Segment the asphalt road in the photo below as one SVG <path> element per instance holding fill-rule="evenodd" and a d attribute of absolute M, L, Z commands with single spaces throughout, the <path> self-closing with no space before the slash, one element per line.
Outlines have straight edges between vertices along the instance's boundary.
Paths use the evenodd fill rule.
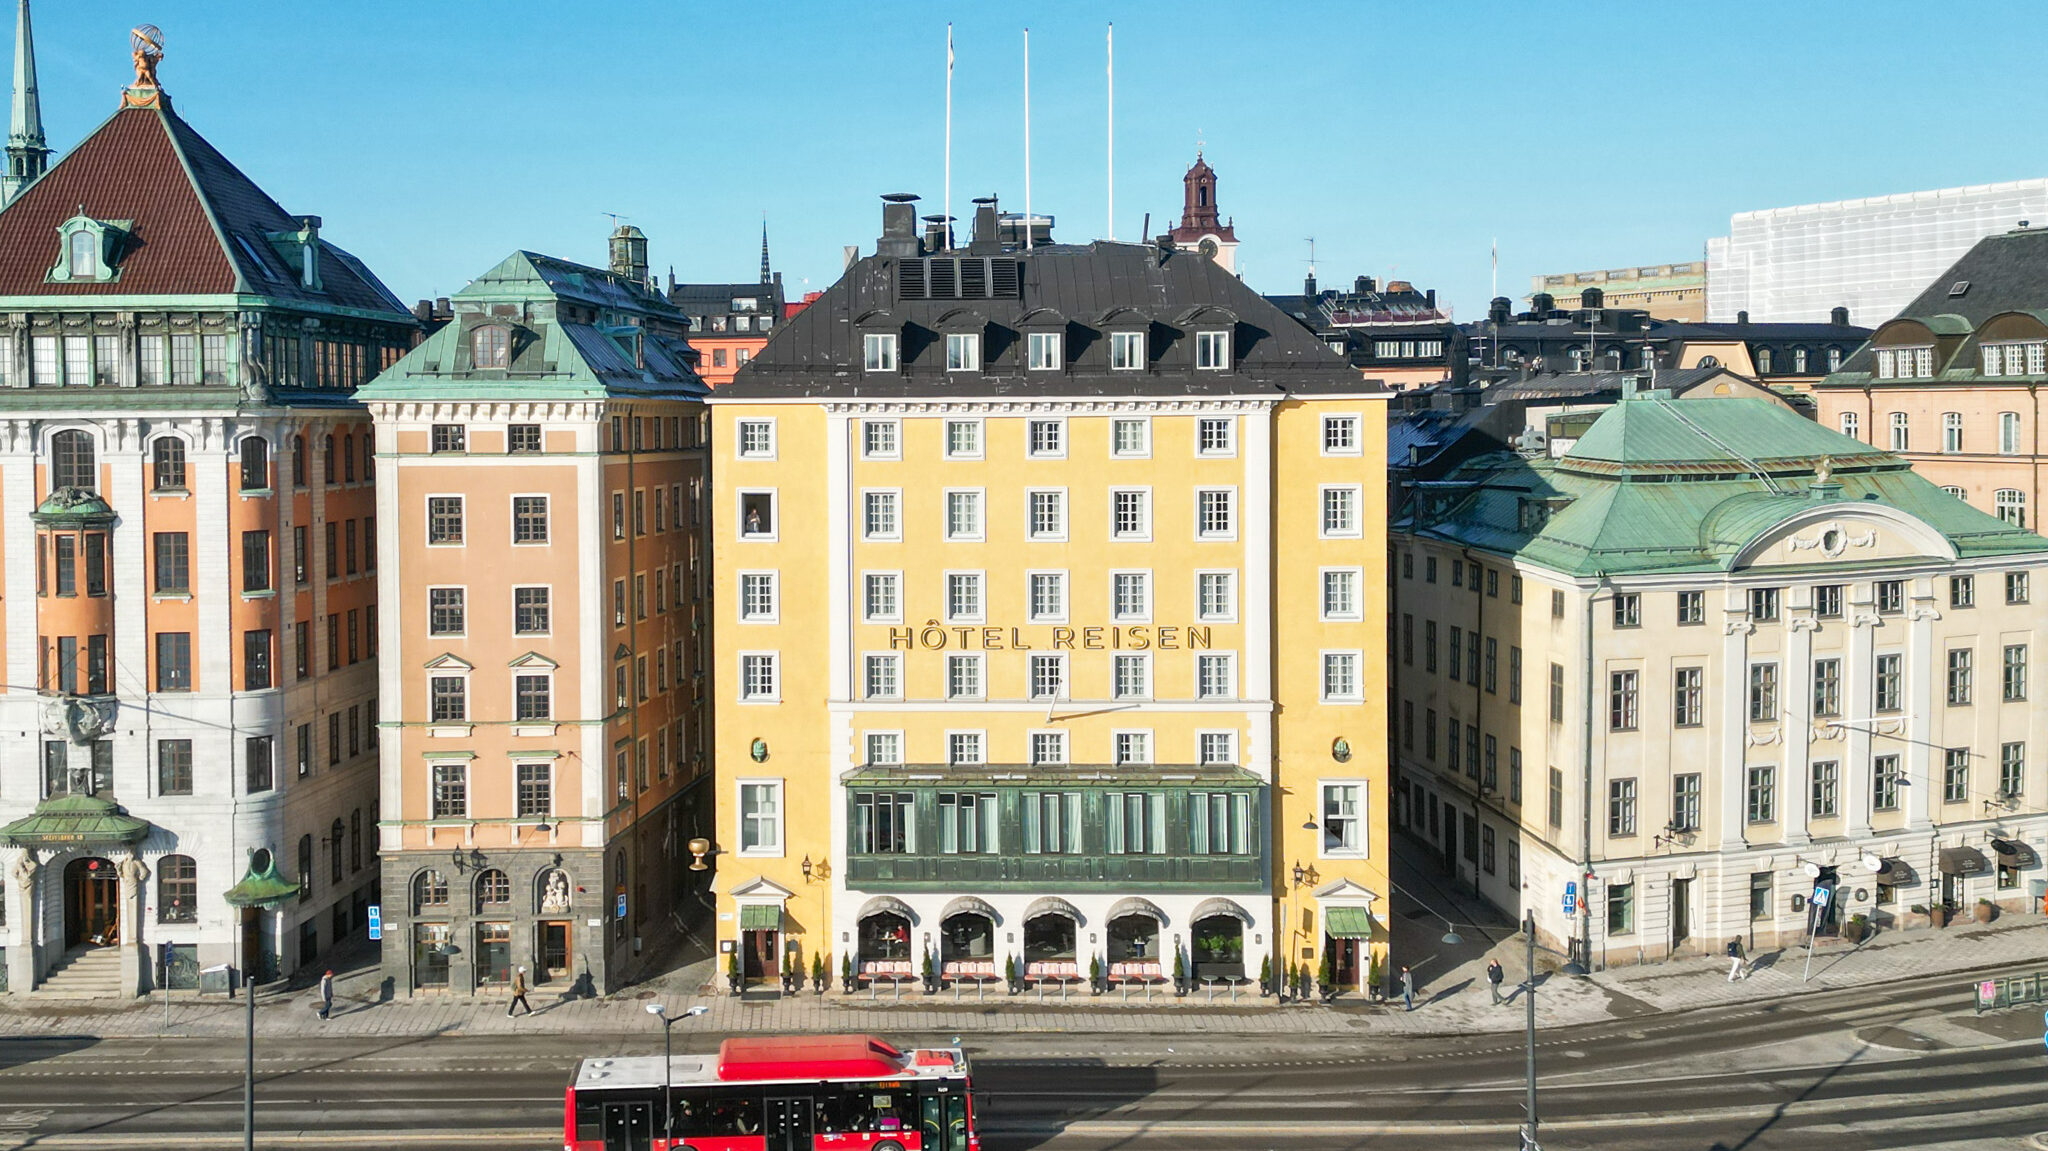
<path fill-rule="evenodd" d="M 1905 1051 L 1889 1024 L 1964 1007 L 1964 994 L 1954 978 L 1548 1032 L 1538 1037 L 1544 1146 L 1551 1151 L 1598 1147 L 1746 1151 L 1786 1148 L 2025 1147 L 2032 1133 L 2048 1131 L 2048 1097 L 2038 1015 L 2022 1011 L 1999 1022 L 2012 1043 L 1971 1049 Z M 1339 1036 L 1309 1041 L 1237 1042 L 1123 1034 L 970 1037 L 988 1151 L 1297 1148 L 1514 1148 L 1523 1113 L 1523 1050 L 1519 1035 L 1401 1041 Z M 540 1148 L 559 1145 L 562 1088 L 576 1060 L 591 1055 L 659 1052 L 658 1038 L 559 1037 L 326 1042 L 294 1053 L 259 1048 L 258 1122 L 264 1147 Z M 92 1041 L 0 1041 L 0 1147 L 234 1147 L 241 1123 L 241 1044 L 222 1040 Z M 709 1048 L 714 1037 L 677 1031 L 678 1051 Z"/>

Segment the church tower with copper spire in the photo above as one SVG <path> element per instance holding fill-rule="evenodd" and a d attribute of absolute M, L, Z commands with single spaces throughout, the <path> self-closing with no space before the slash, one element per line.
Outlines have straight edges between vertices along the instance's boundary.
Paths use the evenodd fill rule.
<path fill-rule="evenodd" d="M 6 172 L 0 178 L 0 207 L 11 201 L 21 189 L 41 175 L 47 168 L 52 150 L 47 144 L 41 119 L 29 0 L 19 0 L 11 122 L 6 147 Z"/>
<path fill-rule="evenodd" d="M 1184 176 L 1184 210 L 1180 222 L 1169 234 L 1176 249 L 1198 252 L 1214 260 L 1227 271 L 1236 272 L 1234 255 L 1237 244 L 1232 223 L 1219 215 L 1216 193 L 1217 176 L 1198 149 L 1197 159 Z"/>

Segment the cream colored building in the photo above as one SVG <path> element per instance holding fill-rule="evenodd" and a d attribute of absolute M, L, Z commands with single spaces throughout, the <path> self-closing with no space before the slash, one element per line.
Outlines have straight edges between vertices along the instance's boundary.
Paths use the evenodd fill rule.
<path fill-rule="evenodd" d="M 1328 954 L 1335 984 L 1360 985 L 1385 938 L 1383 543 L 1377 494 L 1384 472 L 1385 394 L 1204 255 L 1109 243 L 1006 250 L 986 208 L 968 247 L 928 252 L 916 240 L 911 204 L 890 204 L 879 249 L 782 330 L 736 381 L 714 392 L 719 937 L 750 981 L 822 959 L 859 980 L 920 975 L 927 955 L 941 980 L 1086 978 L 1095 963 L 1112 980 L 1257 978 L 1263 961 L 1314 967 Z"/>
<path fill-rule="evenodd" d="M 1394 526 L 1398 781 L 1396 819 L 1442 852 L 1460 880 L 1509 912 L 1534 912 L 1541 933 L 1606 964 L 1720 949 L 1731 936 L 1761 947 L 1841 928 L 1858 915 L 1876 924 L 1904 921 L 1916 907 L 2034 906 L 2047 827 L 2046 717 L 2035 699 L 2048 542 L 1953 501 L 1892 457 L 1758 399 L 1679 400 L 1648 391 L 1622 399 L 1559 457 L 1484 456 L 1411 499 Z M 1812 911 L 1814 889 L 1826 889 L 1824 915 Z"/>

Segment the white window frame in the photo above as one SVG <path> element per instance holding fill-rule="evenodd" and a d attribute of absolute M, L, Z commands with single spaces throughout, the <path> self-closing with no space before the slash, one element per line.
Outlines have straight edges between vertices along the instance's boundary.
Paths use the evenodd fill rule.
<path fill-rule="evenodd" d="M 1941 451 L 1945 454 L 1957 454 L 1964 450 L 1964 426 L 1962 413 L 1950 411 L 1942 414 L 1942 434 Z"/>
<path fill-rule="evenodd" d="M 735 593 L 736 607 L 739 624 L 779 624 L 779 572 L 773 569 L 745 569 L 736 572 Z M 746 588 L 748 579 L 766 577 L 769 592 L 770 608 L 765 614 L 754 615 L 748 613 Z"/>
<path fill-rule="evenodd" d="M 861 574 L 861 608 L 864 620 L 868 622 L 901 622 L 903 615 L 903 573 L 899 570 L 864 570 Z M 869 582 L 872 578 L 888 580 L 892 589 L 891 595 L 895 609 L 891 614 L 871 614 L 870 607 Z"/>
<path fill-rule="evenodd" d="M 1358 649 L 1324 649 L 1319 652 L 1318 663 L 1318 696 L 1323 703 L 1357 704 L 1363 702 L 1364 688 L 1362 680 L 1364 665 L 1363 653 Z M 1333 657 L 1349 657 L 1352 662 L 1351 667 L 1352 689 L 1349 693 L 1331 695 L 1328 691 L 1328 672 L 1329 660 Z"/>
<path fill-rule="evenodd" d="M 433 640 L 467 638 L 467 622 L 469 614 L 469 606 L 466 585 L 429 585 L 427 589 L 428 595 L 427 624 L 426 635 Z M 463 627 L 456 632 L 440 632 L 434 630 L 433 619 L 433 594 L 438 591 L 456 591 L 461 593 Z"/>
<path fill-rule="evenodd" d="M 1854 411 L 1842 411 L 1839 416 L 1839 430 L 1843 435 L 1860 440 L 1861 436 L 1860 423 L 1860 414 Z"/>
<path fill-rule="evenodd" d="M 1195 653 L 1193 690 L 1195 697 L 1202 700 L 1234 700 L 1240 698 L 1238 683 L 1238 662 L 1237 653 L 1232 651 L 1200 651 Z M 1219 660 L 1225 669 L 1226 681 L 1220 694 L 1205 694 L 1202 674 L 1203 660 Z"/>
<path fill-rule="evenodd" d="M 779 663 L 779 651 L 744 650 L 737 653 L 737 702 L 743 705 L 776 704 L 781 702 L 780 690 L 782 686 Z M 749 694 L 746 674 L 748 659 L 764 658 L 769 661 L 768 666 L 774 679 L 774 689 L 771 695 L 757 696 Z"/>
<path fill-rule="evenodd" d="M 1239 421 L 1236 416 L 1198 415 L 1193 422 L 1193 454 L 1199 458 L 1234 458 L 1238 453 L 1238 429 Z M 1209 423 L 1220 423 L 1225 429 L 1226 446 L 1218 448 L 1205 448 L 1202 441 L 1204 425 Z"/>
<path fill-rule="evenodd" d="M 1319 486 L 1317 510 L 1319 539 L 1356 539 L 1362 536 L 1363 485 L 1327 484 Z M 1327 503 L 1331 492 L 1347 492 L 1351 498 L 1351 529 L 1333 531 L 1328 528 Z"/>
<path fill-rule="evenodd" d="M 1111 422 L 1110 453 L 1112 458 L 1123 459 L 1142 459 L 1151 457 L 1152 437 L 1152 422 L 1150 416 L 1115 416 Z M 1118 447 L 1117 433 L 1118 425 L 1129 424 L 1135 425 L 1140 429 L 1141 447 L 1135 450 L 1125 451 Z"/>
<path fill-rule="evenodd" d="M 1147 367 L 1148 353 L 1146 332 L 1142 330 L 1130 331 L 1110 331 L 1108 349 L 1109 363 L 1112 371 L 1142 371 Z M 1130 358 L 1135 362 L 1119 363 L 1119 359 Z M 1134 345 L 1135 357 L 1128 357 Z"/>
<path fill-rule="evenodd" d="M 947 729 L 945 733 L 946 745 L 946 764 L 950 766 L 980 766 L 988 763 L 988 754 L 987 733 L 985 729 Z M 977 758 L 970 760 L 958 760 L 954 759 L 955 737 L 969 737 L 975 740 Z"/>
<path fill-rule="evenodd" d="M 1114 542 L 1150 542 L 1153 537 L 1153 511 L 1152 488 L 1147 486 L 1122 486 L 1109 489 L 1107 530 L 1109 539 Z M 1135 493 L 1141 496 L 1144 523 L 1139 532 L 1132 534 L 1119 534 L 1116 528 L 1117 496 L 1121 493 Z"/>
<path fill-rule="evenodd" d="M 981 623 L 986 621 L 988 610 L 988 581 L 984 570 L 948 569 L 943 572 L 942 590 L 944 597 L 942 616 L 948 623 Z M 976 610 L 969 613 L 956 613 L 953 609 L 953 581 L 957 578 L 971 580 L 975 589 Z"/>
<path fill-rule="evenodd" d="M 984 652 L 946 652 L 944 670 L 945 677 L 944 698 L 948 700 L 984 700 L 988 699 L 987 662 Z M 953 686 L 953 671 L 956 661 L 961 661 L 960 666 L 973 668 L 974 691 L 955 693 Z"/>
<path fill-rule="evenodd" d="M 1999 412 L 1999 453 L 2005 455 L 2015 455 L 2022 453 L 2022 420 L 2019 412 Z"/>
<path fill-rule="evenodd" d="M 1025 491 L 1026 529 L 1027 538 L 1042 541 L 1066 541 L 1069 537 L 1068 490 L 1064 487 L 1052 488 L 1030 488 Z M 1056 531 L 1041 531 L 1037 529 L 1034 501 L 1040 495 L 1054 495 L 1058 511 Z"/>
<path fill-rule="evenodd" d="M 1238 761 L 1238 732 L 1230 729 L 1198 729 L 1194 732 L 1196 753 L 1195 761 L 1198 766 L 1227 765 L 1236 765 Z M 1219 760 L 1209 760 L 1204 753 L 1205 742 L 1211 739 L 1221 739 L 1226 747 L 1227 758 Z"/>
<path fill-rule="evenodd" d="M 778 458 L 779 439 L 776 417 L 748 417 L 735 419 L 735 458 L 749 460 L 774 460 Z M 746 448 L 747 431 L 750 426 L 766 429 L 767 445 L 765 450 L 751 451 Z"/>
<path fill-rule="evenodd" d="M 1156 698 L 1156 691 L 1152 653 L 1148 652 L 1112 652 L 1110 691 L 1111 698 L 1118 700 L 1151 700 Z M 1125 660 L 1142 669 L 1143 690 L 1136 694 L 1123 694 L 1120 679 L 1120 670 Z"/>
<path fill-rule="evenodd" d="M 949 459 L 984 459 L 986 454 L 986 436 L 985 421 L 980 418 L 964 418 L 950 417 L 944 420 L 943 434 L 944 438 L 943 444 L 945 457 Z M 953 446 L 952 433 L 954 425 L 971 425 L 974 429 L 975 448 L 970 451 L 956 451 Z"/>
<path fill-rule="evenodd" d="M 862 488 L 861 493 L 861 503 L 860 510 L 862 539 L 870 541 L 900 541 L 903 537 L 903 490 L 899 488 Z M 869 529 L 869 498 L 876 495 L 888 496 L 893 502 L 894 531 L 874 532 Z"/>
<path fill-rule="evenodd" d="M 1363 620 L 1363 568 L 1356 566 L 1325 566 L 1319 570 L 1318 593 L 1320 619 L 1331 622 L 1358 622 Z M 1350 593 L 1351 607 L 1348 611 L 1333 613 L 1328 610 L 1328 579 L 1333 574 L 1349 575 L 1351 583 Z"/>
<path fill-rule="evenodd" d="M 786 854 L 787 792 L 785 780 L 778 777 L 740 777 L 735 780 L 735 800 L 736 834 L 740 844 L 738 854 L 744 857 L 781 858 Z M 772 819 L 775 841 L 772 846 L 747 846 L 748 816 L 744 798 L 748 788 L 767 786 L 775 798 Z"/>
<path fill-rule="evenodd" d="M 1028 698 L 1034 701 L 1068 699 L 1071 694 L 1071 660 L 1066 652 L 1033 652 L 1028 653 L 1026 666 Z M 1055 662 L 1059 669 L 1059 690 L 1049 695 L 1039 691 L 1036 672 L 1040 660 Z"/>
<path fill-rule="evenodd" d="M 861 699 L 866 700 L 890 700 L 899 701 L 904 698 L 903 667 L 902 653 L 898 651 L 866 651 L 862 653 L 861 672 Z M 893 691 L 881 693 L 873 692 L 869 666 L 876 662 L 885 663 L 892 668 L 891 679 L 893 683 Z"/>
<path fill-rule="evenodd" d="M 1032 623 L 1065 623 L 1070 619 L 1071 589 L 1070 573 L 1064 569 L 1027 569 L 1024 588 L 1026 599 L 1024 607 L 1026 618 Z M 1034 592 L 1034 580 L 1044 577 L 1054 578 L 1059 586 L 1059 611 L 1055 613 L 1037 613 Z"/>
<path fill-rule="evenodd" d="M 423 496 L 424 529 L 423 534 L 424 546 L 431 548 L 459 549 L 467 546 L 469 535 L 467 521 L 467 501 L 465 493 L 453 492 L 430 492 Z M 461 504 L 462 530 L 462 540 L 455 542 L 434 542 L 433 537 L 433 502 L 437 499 L 455 499 Z M 188 453 L 187 464 L 189 478 L 194 461 Z"/>
<path fill-rule="evenodd" d="M 902 421 L 895 419 L 862 419 L 860 423 L 861 447 L 862 458 L 873 460 L 900 460 L 902 456 Z M 891 444 L 889 449 L 881 451 L 872 450 L 869 441 L 870 431 L 887 428 Z"/>
<path fill-rule="evenodd" d="M 1369 779 L 1355 777 L 1323 777 L 1316 782 L 1314 818 L 1321 824 L 1327 824 L 1327 789 L 1334 787 L 1356 787 L 1358 807 L 1354 821 L 1359 831 L 1357 848 L 1329 848 L 1327 834 L 1318 835 L 1317 857 L 1324 859 L 1364 859 L 1370 857 L 1370 820 L 1369 809 L 1372 793 Z"/>
<path fill-rule="evenodd" d="M 1889 412 L 1888 421 L 1889 437 L 1887 442 L 1889 450 L 1896 452 L 1911 451 L 1910 414 L 1902 411 Z"/>
<path fill-rule="evenodd" d="M 860 747 L 864 765 L 877 766 L 899 765 L 906 761 L 904 747 L 905 733 L 899 729 L 870 729 L 862 732 Z M 873 757 L 873 741 L 879 737 L 894 740 L 894 757 L 887 760 L 878 760 Z"/>
<path fill-rule="evenodd" d="M 1071 760 L 1071 743 L 1068 731 L 1055 729 L 1036 729 L 1027 733 L 1026 758 L 1028 766 L 1052 766 L 1069 764 Z M 1042 738 L 1058 745 L 1058 759 L 1038 760 L 1037 755 L 1038 741 Z"/>
<path fill-rule="evenodd" d="M 1235 569 L 1198 569 L 1194 574 L 1194 606 L 1196 618 L 1205 623 L 1238 623 L 1239 583 L 1239 572 Z M 1229 590 L 1229 605 L 1226 613 L 1212 615 L 1204 613 L 1202 584 L 1204 576 L 1222 576 L 1226 578 Z"/>
<path fill-rule="evenodd" d="M 1111 569 L 1106 587 L 1107 601 L 1105 606 L 1107 617 L 1116 624 L 1146 624 L 1152 621 L 1155 597 L 1153 573 L 1151 569 Z M 1118 602 L 1118 585 L 1119 577 L 1138 576 L 1143 588 L 1143 605 L 1139 611 L 1131 614 L 1120 614 Z"/>
<path fill-rule="evenodd" d="M 781 522 L 781 510 L 778 489 L 773 487 L 750 487 L 735 489 L 735 538 L 742 542 L 778 542 Z M 750 534 L 745 529 L 745 500 L 749 495 L 765 495 L 769 497 L 771 510 L 769 531 Z"/>
<path fill-rule="evenodd" d="M 946 372 L 977 372 L 981 370 L 982 335 L 975 332 L 951 332 L 944 335 Z"/>
<path fill-rule="evenodd" d="M 1111 733 L 1111 763 L 1116 766 L 1149 766 L 1157 762 L 1155 732 L 1151 729 L 1113 729 Z M 1127 739 L 1139 742 L 1143 747 L 1143 758 L 1125 759 L 1123 743 Z"/>
<path fill-rule="evenodd" d="M 508 499 L 508 523 L 507 542 L 514 547 L 529 547 L 544 548 L 552 545 L 552 500 L 550 492 L 514 492 Z M 518 540 L 518 502 L 522 499 L 540 499 L 543 503 L 543 522 L 544 534 L 542 539 L 524 541 Z"/>
<path fill-rule="evenodd" d="M 864 372 L 894 372 L 898 370 L 899 360 L 899 335 L 893 332 L 863 333 L 862 339 Z"/>
<path fill-rule="evenodd" d="M 1196 334 L 1196 365 L 1198 370 L 1227 371 L 1232 365 L 1231 332 L 1227 329 L 1200 330 Z"/>
<path fill-rule="evenodd" d="M 987 512 L 986 489 L 981 487 L 949 487 L 943 489 L 941 505 L 941 538 L 950 542 L 981 542 L 987 539 Z M 952 526 L 952 508 L 954 495 L 972 495 L 975 512 L 975 528 L 972 532 L 954 533 Z"/>
<path fill-rule="evenodd" d="M 1026 337 L 1027 349 L 1027 371 L 1058 371 L 1063 369 L 1063 333 L 1053 332 L 1028 332 Z"/>
<path fill-rule="evenodd" d="M 1065 459 L 1068 455 L 1068 430 L 1066 418 L 1060 417 L 1044 417 L 1032 416 L 1025 420 L 1026 441 L 1025 446 L 1027 458 L 1040 459 Z M 1042 425 L 1052 426 L 1058 445 L 1057 450 L 1041 451 L 1035 442 L 1037 430 Z"/>
<path fill-rule="evenodd" d="M 552 624 L 556 614 L 556 605 L 553 598 L 551 584 L 517 584 L 510 589 L 509 610 L 509 618 L 511 622 L 510 635 L 526 637 L 545 637 L 552 636 Z M 548 628 L 538 632 L 518 631 L 519 591 L 543 588 L 547 593 L 547 601 Z"/>
<path fill-rule="evenodd" d="M 1338 456 L 1353 457 L 1362 455 L 1362 432 L 1363 426 L 1362 413 L 1355 412 L 1324 413 L 1321 422 L 1321 455 L 1328 457 Z M 1347 448 L 1329 448 L 1329 434 L 1332 424 L 1349 423 L 1351 445 Z"/>
<path fill-rule="evenodd" d="M 508 712 L 514 719 L 514 724 L 543 724 L 556 722 L 556 703 L 560 700 L 556 690 L 555 669 L 538 663 L 523 666 L 512 666 L 508 696 Z M 547 681 L 548 712 L 544 717 L 519 718 L 519 680 L 530 677 L 543 678 Z M 514 778 L 516 804 L 516 768 Z"/>
<path fill-rule="evenodd" d="M 1194 516 L 1193 530 L 1194 538 L 1201 541 L 1235 541 L 1239 538 L 1240 504 L 1237 487 L 1233 485 L 1205 485 L 1195 488 L 1193 504 Z M 1226 500 L 1229 525 L 1226 530 L 1211 530 L 1204 523 L 1205 517 L 1203 505 L 1205 495 L 1222 494 Z"/>

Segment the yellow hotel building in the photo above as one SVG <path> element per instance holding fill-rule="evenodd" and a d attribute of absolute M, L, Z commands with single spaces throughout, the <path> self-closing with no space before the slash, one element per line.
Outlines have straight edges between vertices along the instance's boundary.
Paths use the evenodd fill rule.
<path fill-rule="evenodd" d="M 1135 244 L 1005 246 L 985 204 L 967 246 L 936 251 L 918 238 L 912 197 L 891 197 L 877 249 L 776 335 L 734 382 L 712 393 L 717 937 L 746 981 L 825 966 L 856 988 L 878 977 L 1029 981 L 1257 978 L 1263 961 L 1315 970 L 1327 952 L 1338 986 L 1361 985 L 1386 932 L 1374 919 L 1386 890 L 1384 392 L 1206 256 Z"/>

